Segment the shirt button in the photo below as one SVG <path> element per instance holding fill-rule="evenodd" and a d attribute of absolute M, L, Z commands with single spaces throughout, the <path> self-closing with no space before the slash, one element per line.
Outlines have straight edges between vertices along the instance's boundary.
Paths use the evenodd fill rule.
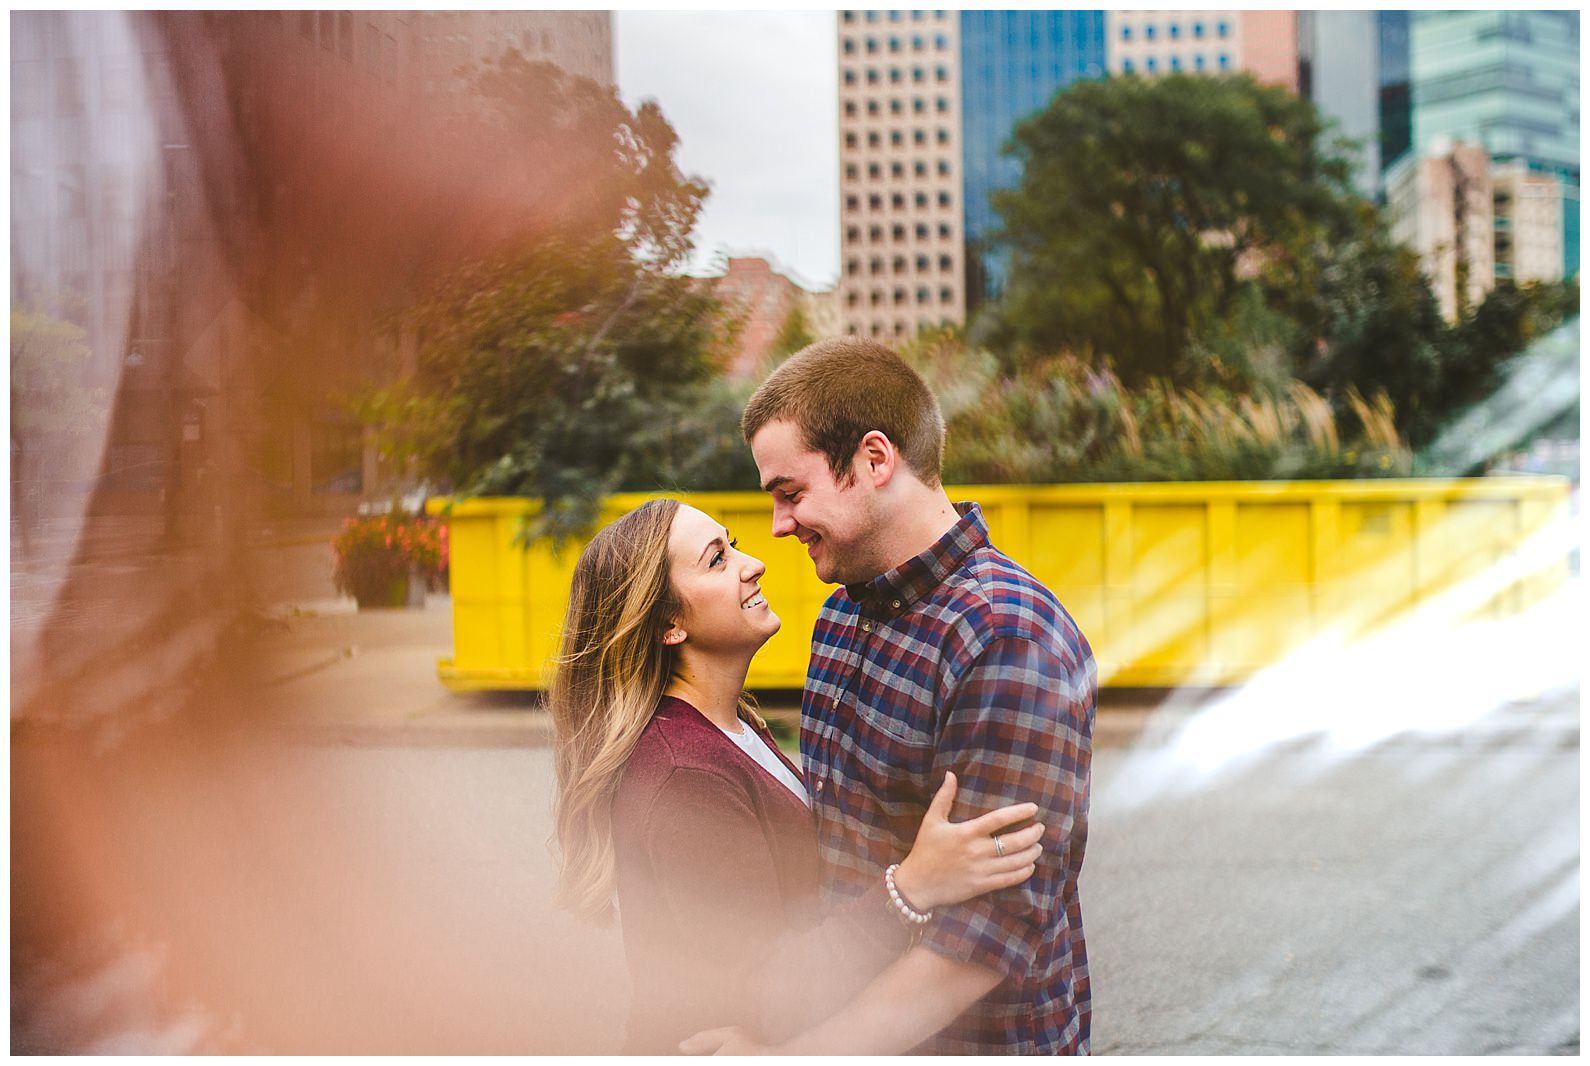
<path fill-rule="evenodd" d="M 823 789 L 823 781 L 819 779 L 815 784 L 815 791 L 820 793 Z"/>
<path fill-rule="evenodd" d="M 834 700 L 831 704 L 831 709 L 837 710 L 839 707 L 839 700 Z"/>
<path fill-rule="evenodd" d="M 872 625 L 869 619 L 861 624 L 864 631 L 870 633 L 872 629 Z"/>
<path fill-rule="evenodd" d="M 900 609 L 902 605 L 900 600 L 897 599 L 892 601 L 892 607 L 896 609 Z"/>

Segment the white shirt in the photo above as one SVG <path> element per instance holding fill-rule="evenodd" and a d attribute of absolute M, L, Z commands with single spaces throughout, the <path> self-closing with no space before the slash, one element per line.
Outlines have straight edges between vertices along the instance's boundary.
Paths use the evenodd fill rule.
<path fill-rule="evenodd" d="M 725 732 L 737 746 L 771 774 L 809 808 L 811 800 L 803 784 L 774 752 L 755 730 L 742 721 L 739 734 Z"/>

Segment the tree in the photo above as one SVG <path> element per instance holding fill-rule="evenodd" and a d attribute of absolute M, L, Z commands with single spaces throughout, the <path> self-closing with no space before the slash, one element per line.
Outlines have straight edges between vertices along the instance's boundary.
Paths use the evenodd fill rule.
<path fill-rule="evenodd" d="M 540 499 L 543 508 L 525 535 L 560 540 L 592 526 L 602 498 L 615 491 L 683 487 L 711 466 L 720 449 L 722 407 L 712 390 L 716 303 L 703 287 L 679 274 L 706 185 L 680 174 L 673 158 L 677 137 L 654 102 L 629 111 L 613 91 L 511 55 L 481 72 L 482 119 L 499 127 L 504 138 L 551 168 L 526 177 L 561 204 L 553 226 L 506 225 L 495 253 L 465 267 L 401 317 L 402 328 L 416 339 L 416 368 L 409 380 L 366 397 L 361 411 L 393 458 L 414 460 L 422 472 L 450 481 L 460 494 L 524 495 Z"/>
<path fill-rule="evenodd" d="M 797 301 L 789 311 L 771 345 L 769 354 L 778 360 L 786 357 L 814 342 L 816 338 L 811 331 L 808 320 L 802 305 Z"/>
<path fill-rule="evenodd" d="M 1294 318 L 1296 294 L 1314 292 L 1328 252 L 1362 224 L 1346 143 L 1333 139 L 1312 104 L 1280 89 L 1260 86 L 1247 75 L 1219 77 L 1174 75 L 1150 80 L 1129 76 L 1073 83 L 1043 110 L 1018 125 L 1008 149 L 1023 165 L 1021 185 L 994 196 L 1003 222 L 996 238 L 1012 252 L 1007 291 L 995 313 L 994 338 L 1005 347 L 1041 352 L 1070 351 L 1094 363 L 1109 361 L 1128 386 L 1156 377 L 1192 385 L 1223 373 L 1206 356 L 1230 331 L 1239 308 Z"/>

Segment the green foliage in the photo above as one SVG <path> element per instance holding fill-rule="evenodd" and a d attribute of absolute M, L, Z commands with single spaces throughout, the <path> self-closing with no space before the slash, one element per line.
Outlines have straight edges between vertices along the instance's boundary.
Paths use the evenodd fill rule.
<path fill-rule="evenodd" d="M 726 409 L 735 399 L 714 380 L 717 304 L 702 286 L 672 271 L 688 252 L 705 185 L 680 174 L 673 159 L 677 138 L 653 102 L 631 112 L 607 89 L 511 53 L 480 74 L 486 118 L 551 172 L 526 178 L 568 190 L 557 224 L 461 271 L 405 313 L 400 326 L 417 340 L 415 373 L 408 380 L 365 397 L 359 408 L 389 456 L 451 483 L 460 495 L 529 495 L 543 504 L 522 537 L 560 541 L 594 525 L 602 498 L 617 491 L 685 488 L 718 478 L 744 478 L 743 446 Z"/>
<path fill-rule="evenodd" d="M 13 436 L 31 439 L 46 434 L 80 434 L 102 430 L 109 412 L 108 390 L 83 384 L 91 353 L 83 328 L 22 306 L 11 311 L 11 375 Z"/>
<path fill-rule="evenodd" d="M 798 301 L 788 313 L 772 343 L 769 355 L 780 360 L 813 343 L 817 339 L 812 333 L 804 309 Z"/>
<path fill-rule="evenodd" d="M 1110 371 L 1093 369 L 1072 355 L 1030 360 L 1015 372 L 1004 371 L 990 352 L 966 348 L 954 335 L 922 335 L 902 352 L 940 398 L 948 427 L 944 476 L 949 483 L 1074 483 L 1124 481 L 1288 479 L 1394 476 L 1408 473 L 1412 457 L 1395 429 L 1388 400 L 1381 394 L 1371 403 L 1351 392 L 1349 417 L 1339 418 L 1320 395 L 1299 382 L 1280 390 L 1239 394 L 1182 390 L 1161 381 L 1129 389 Z"/>
<path fill-rule="evenodd" d="M 1207 356 L 1226 349 L 1238 315 L 1268 310 L 1294 318 L 1296 293 L 1313 293 L 1328 252 L 1351 233 L 1361 217 L 1344 144 L 1325 142 L 1325 126 L 1312 104 L 1278 88 L 1262 87 L 1246 75 L 1226 77 L 1174 75 L 1150 80 L 1129 76 L 1074 83 L 1042 111 L 1018 125 L 1009 148 L 1023 165 L 1023 183 L 993 200 L 1004 221 L 999 239 L 1011 249 L 1010 279 L 1004 300 L 995 311 L 993 339 L 1001 348 L 1031 352 L 1069 351 L 1097 365 L 1112 364 L 1125 383 L 1136 385 L 1158 377 L 1184 385 L 1229 383 Z"/>

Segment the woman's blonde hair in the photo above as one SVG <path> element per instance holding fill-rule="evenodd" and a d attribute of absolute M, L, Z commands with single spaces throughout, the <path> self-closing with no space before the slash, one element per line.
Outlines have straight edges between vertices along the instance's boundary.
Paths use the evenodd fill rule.
<path fill-rule="evenodd" d="M 555 835 L 562 858 L 557 898 L 560 905 L 593 922 L 604 925 L 612 918 L 615 884 L 610 805 L 626 764 L 675 670 L 678 651 L 659 639 L 670 624 L 683 616 L 683 604 L 670 579 L 669 534 L 680 503 L 672 498 L 649 501 L 597 532 L 575 566 L 559 657 L 549 700 L 555 731 Z M 748 696 L 742 696 L 739 715 L 760 727 L 764 725 Z"/>

